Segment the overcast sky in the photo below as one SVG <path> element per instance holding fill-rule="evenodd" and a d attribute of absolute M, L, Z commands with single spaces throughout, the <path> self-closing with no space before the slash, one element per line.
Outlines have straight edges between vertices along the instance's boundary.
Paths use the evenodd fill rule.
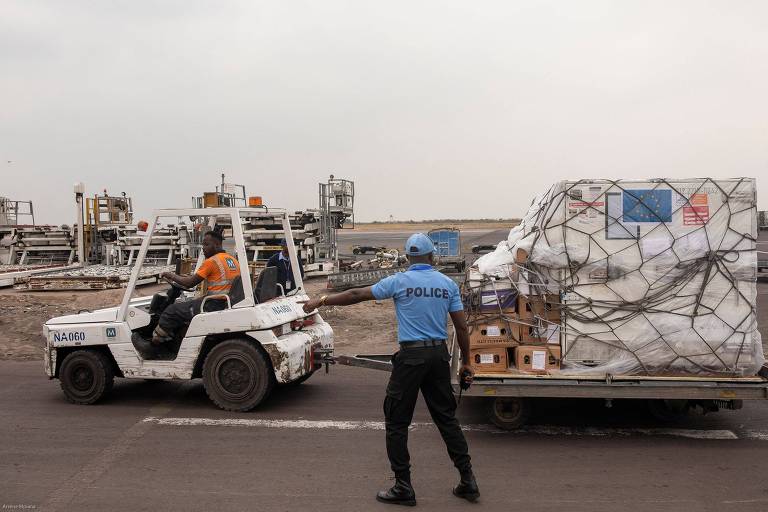
<path fill-rule="evenodd" d="M 72 223 L 72 183 L 83 180 L 90 195 L 105 188 L 111 193 L 128 192 L 140 217 L 157 207 L 187 207 L 192 196 L 214 188 L 222 171 L 270 205 L 298 209 L 317 206 L 317 184 L 331 173 L 357 182 L 357 220 L 520 216 L 534 196 L 556 180 L 595 177 L 757 176 L 761 209 L 768 209 L 768 1 L 582 1 L 418 2 L 342 0 L 267 2 L 1 0 L 0 7 L 0 195 L 34 201 L 39 222 Z"/>

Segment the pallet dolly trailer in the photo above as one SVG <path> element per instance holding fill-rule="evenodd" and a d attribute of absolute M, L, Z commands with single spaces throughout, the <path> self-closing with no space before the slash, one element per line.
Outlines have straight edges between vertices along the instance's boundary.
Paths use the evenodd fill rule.
<path fill-rule="evenodd" d="M 486 398 L 489 420 L 499 428 L 510 430 L 523 426 L 531 416 L 532 400 L 539 398 L 604 399 L 609 406 L 614 399 L 647 400 L 650 412 L 658 419 L 664 421 L 674 420 L 693 406 L 699 406 L 708 412 L 715 412 L 721 409 L 736 410 L 741 408 L 744 400 L 768 400 L 768 366 L 763 366 L 758 375 L 751 377 L 715 377 L 681 376 L 670 377 L 595 375 L 572 376 L 556 375 L 476 373 L 470 389 L 460 391 L 458 375 L 460 357 L 458 345 L 454 339 L 449 341 L 449 350 L 452 354 L 451 363 L 452 387 L 456 396 Z M 374 354 L 351 356 L 338 355 L 333 358 L 335 363 L 386 371 L 392 371 L 391 355 Z"/>

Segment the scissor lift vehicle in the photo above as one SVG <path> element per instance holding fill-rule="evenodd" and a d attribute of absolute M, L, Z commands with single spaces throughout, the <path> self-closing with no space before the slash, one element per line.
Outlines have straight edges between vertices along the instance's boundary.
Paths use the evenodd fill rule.
<path fill-rule="evenodd" d="M 75 404 L 93 404 L 109 391 L 115 378 L 179 380 L 202 378 L 206 392 L 214 403 L 225 410 L 244 411 L 254 408 L 266 398 L 276 384 L 300 383 L 310 377 L 333 352 L 333 331 L 317 312 L 305 314 L 301 302 L 308 299 L 300 273 L 292 236 L 286 236 L 296 289 L 287 294 L 276 280 L 275 269 L 263 269 L 255 283 L 250 275 L 241 219 L 260 215 L 281 216 L 285 232 L 290 235 L 290 223 L 284 210 L 257 208 L 193 208 L 160 210 L 154 213 L 134 266 L 125 294 L 119 306 L 54 318 L 45 323 L 45 370 L 50 379 L 58 378 L 66 398 Z M 207 219 L 208 226 L 214 230 L 218 221 L 232 227 L 232 237 L 224 245 L 238 259 L 241 273 L 229 294 L 216 297 L 226 302 L 226 310 L 203 312 L 194 317 L 185 332 L 171 344 L 168 355 L 160 359 L 143 359 L 132 340 L 139 336 L 150 337 L 163 310 L 176 300 L 192 300 L 194 292 L 174 284 L 166 291 L 153 296 L 133 297 L 142 266 L 151 247 L 152 236 L 162 218 L 183 218 Z M 198 268 L 204 259 L 201 253 L 197 263 Z"/>

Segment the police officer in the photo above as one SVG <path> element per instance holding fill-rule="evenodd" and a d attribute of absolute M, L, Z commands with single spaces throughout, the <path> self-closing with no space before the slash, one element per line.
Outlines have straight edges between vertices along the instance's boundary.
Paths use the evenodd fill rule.
<path fill-rule="evenodd" d="M 446 344 L 446 316 L 450 314 L 461 350 L 462 362 L 461 372 L 470 383 L 474 372 L 469 362 L 469 337 L 458 286 L 450 279 L 433 268 L 434 246 L 430 238 L 421 232 L 410 236 L 405 247 L 410 266 L 406 272 L 398 273 L 383 279 L 373 286 L 350 290 L 309 300 L 303 307 L 308 313 L 323 305 L 345 306 L 368 300 L 394 298 L 398 325 L 398 337 L 400 350 L 392 356 L 393 368 L 384 403 L 387 452 L 395 478 L 394 487 L 377 493 L 377 500 L 386 503 L 405 505 L 416 505 L 416 497 L 410 480 L 410 459 L 407 447 L 408 430 L 420 390 L 446 445 L 448 453 L 460 474 L 461 481 L 453 490 L 454 495 L 474 502 L 480 495 L 472 470 L 467 444 L 455 415 L 456 403 L 450 383 L 449 353 Z"/>

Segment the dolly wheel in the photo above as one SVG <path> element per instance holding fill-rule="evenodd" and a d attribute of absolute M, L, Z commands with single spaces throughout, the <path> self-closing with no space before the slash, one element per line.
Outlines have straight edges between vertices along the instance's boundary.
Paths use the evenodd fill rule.
<path fill-rule="evenodd" d="M 665 423 L 673 423 L 684 419 L 689 413 L 689 404 L 688 400 L 652 399 L 651 399 L 647 401 L 648 410 L 653 417 L 660 422 Z"/>
<path fill-rule="evenodd" d="M 91 350 L 79 350 L 69 353 L 62 362 L 59 373 L 60 384 L 67 400 L 73 403 L 87 405 L 95 403 L 112 388 L 114 380 L 114 374 L 111 362 L 104 354 Z"/>
<path fill-rule="evenodd" d="M 265 355 L 250 341 L 241 339 L 225 340 L 218 344 L 210 351 L 205 360 L 203 370 L 203 381 L 205 390 L 209 397 L 216 405 L 225 410 L 242 412 L 250 410 L 257 406 L 269 395 L 275 382 L 274 375 Z"/>
<path fill-rule="evenodd" d="M 504 430 L 513 430 L 525 424 L 531 415 L 531 407 L 529 399 L 516 397 L 498 397 L 493 399 L 489 400 L 489 418 L 493 424 Z"/>

